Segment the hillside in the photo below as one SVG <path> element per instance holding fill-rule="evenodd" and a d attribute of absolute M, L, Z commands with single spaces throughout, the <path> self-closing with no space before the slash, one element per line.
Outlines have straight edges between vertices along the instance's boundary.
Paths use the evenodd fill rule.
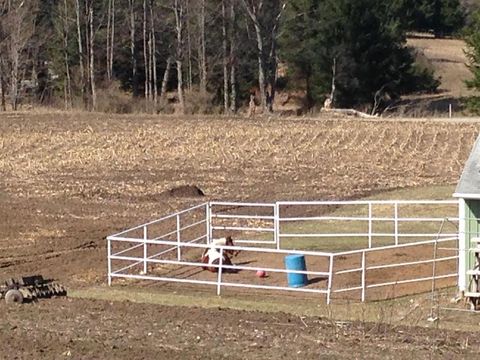
<path fill-rule="evenodd" d="M 435 75 L 440 79 L 441 83 L 437 92 L 433 94 L 417 94 L 404 97 L 398 109 L 397 113 L 404 114 L 410 116 L 448 116 L 449 106 L 451 104 L 455 116 L 464 110 L 460 100 L 474 93 L 466 87 L 465 81 L 471 78 L 472 75 L 466 65 L 467 61 L 465 54 L 465 41 L 454 39 L 438 39 L 426 37 L 412 37 L 408 39 L 407 44 L 415 49 L 420 62 L 426 63 L 434 69 Z"/>
<path fill-rule="evenodd" d="M 454 39 L 413 38 L 408 39 L 408 45 L 414 47 L 419 53 L 424 55 L 432 65 L 437 75 L 441 80 L 441 84 L 439 91 L 443 96 L 460 97 L 471 95 L 473 93 L 465 86 L 465 80 L 471 79 L 471 74 L 466 65 L 467 59 L 464 52 L 465 48 L 465 41 Z"/>

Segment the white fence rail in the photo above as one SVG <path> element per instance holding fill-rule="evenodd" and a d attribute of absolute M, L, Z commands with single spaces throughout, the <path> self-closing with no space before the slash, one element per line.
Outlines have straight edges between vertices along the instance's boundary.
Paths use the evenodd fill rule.
<path fill-rule="evenodd" d="M 427 259 L 385 264 L 370 264 L 367 257 L 374 252 L 431 245 L 458 239 L 456 228 L 458 201 L 319 201 L 312 202 L 245 203 L 227 202 L 212 202 L 198 205 L 107 237 L 108 284 L 115 278 L 138 279 L 183 283 L 213 285 L 219 295 L 222 287 L 231 287 L 316 293 L 325 295 L 329 304 L 333 295 L 357 291 L 361 292 L 360 301 L 366 301 L 368 289 L 454 277 L 458 276 L 456 271 L 446 274 L 426 276 L 420 274 L 415 278 L 369 283 L 366 275 L 372 271 L 388 271 L 420 265 L 458 260 L 458 254 Z M 262 259 L 263 265 L 245 263 L 212 265 L 219 271 L 214 275 L 199 271 L 203 265 L 200 261 L 201 253 L 210 247 L 212 239 L 228 235 L 232 236 L 237 245 L 233 248 L 255 259 Z M 328 238 L 335 245 L 336 241 L 360 241 L 361 249 L 340 252 L 308 250 L 293 250 L 299 241 L 312 241 L 316 248 L 322 248 Z M 309 270 L 289 270 L 283 264 L 284 256 L 298 253 L 309 258 Z M 324 278 L 324 280 L 302 287 L 285 286 L 284 280 L 289 274 L 304 274 L 309 277 Z M 336 277 L 347 274 L 359 276 L 359 282 L 351 286 L 332 287 Z M 336 269 L 335 264 L 345 256 L 360 256 L 360 265 L 352 268 Z M 259 270 L 265 271 L 272 276 L 260 283 L 252 276 L 231 276 L 230 272 L 249 274 Z M 426 212 L 426 216 L 411 216 L 408 207 L 415 207 L 415 214 Z M 454 224 L 443 232 L 445 222 Z M 227 246 L 222 246 L 219 251 L 232 250 Z M 419 206 L 432 209 L 419 211 Z M 183 269 L 182 276 L 175 272 L 179 269 Z M 167 270 L 157 272 L 156 267 Z M 439 209 L 443 210 L 438 214 L 434 213 Z"/>
<path fill-rule="evenodd" d="M 220 296 L 221 287 L 236 287 L 277 290 L 315 293 L 326 294 L 329 302 L 332 271 L 292 270 L 288 270 L 284 268 L 275 267 L 255 266 L 239 265 L 213 264 L 207 266 L 219 269 L 215 280 L 204 280 L 163 276 L 154 274 L 149 275 L 145 274 L 139 274 L 125 273 L 125 270 L 129 270 L 145 261 L 150 265 L 160 264 L 163 265 L 176 265 L 186 268 L 197 269 L 206 265 L 198 261 L 194 261 L 159 258 L 141 258 L 134 256 L 117 255 L 117 254 L 110 254 L 110 262 L 120 261 L 132 263 L 127 267 L 115 270 L 110 273 L 109 278 L 124 278 L 154 280 L 170 282 L 178 282 L 198 284 L 215 285 Z M 232 282 L 224 279 L 223 274 L 229 271 L 247 271 L 251 272 L 264 271 L 271 273 L 285 274 L 289 273 L 294 274 L 304 274 L 308 276 L 322 276 L 327 279 L 326 286 L 318 288 L 294 288 L 285 286 L 271 285 L 261 285 L 242 282 Z M 225 250 L 232 250 L 246 252 L 258 256 L 265 254 L 284 256 L 294 254 L 299 254 L 328 259 L 329 264 L 333 257 L 331 253 L 280 250 L 237 246 L 232 247 L 226 246 L 220 246 L 219 249 L 222 255 Z M 118 237 L 109 241 L 127 242 L 133 244 L 139 242 L 149 245 L 160 245 L 177 246 L 175 242 L 156 240 L 137 240 L 122 238 Z M 180 243 L 180 248 L 186 248 L 202 250 L 208 249 L 211 245 L 205 244 L 190 243 Z"/>
<path fill-rule="evenodd" d="M 365 240 L 364 248 L 372 248 L 376 246 L 398 245 L 404 242 L 412 242 L 416 239 L 420 240 L 431 239 L 439 236 L 443 238 L 458 236 L 458 200 L 438 200 L 434 201 L 424 200 L 373 200 L 371 201 L 336 201 L 278 202 L 278 233 L 277 237 L 279 242 L 283 239 L 319 238 L 330 239 L 350 237 Z M 311 223 L 315 222 L 315 229 L 327 231 L 309 232 L 298 232 L 299 224 Z M 294 216 L 282 215 L 286 207 L 291 212 L 302 213 L 301 209 L 308 207 L 313 215 Z M 456 226 L 449 228 L 454 231 L 438 234 L 438 227 L 447 220 Z M 426 213 L 430 214 L 435 212 L 439 207 L 443 208 L 442 213 L 436 216 L 420 216 L 410 214 Z M 341 229 L 348 222 L 348 228 L 359 229 L 355 232 L 337 232 L 332 229 Z M 391 239 L 390 243 L 385 244 L 384 241 L 376 245 L 374 241 L 383 239 Z M 296 207 L 298 211 L 291 211 Z M 338 208 L 332 212 L 331 208 Z M 348 207 L 348 210 L 342 210 Z"/>
<path fill-rule="evenodd" d="M 433 270 L 431 276 L 383 282 L 368 285 L 366 282 L 366 275 L 369 270 L 375 270 L 388 269 L 388 271 L 395 269 L 417 265 L 427 264 L 431 264 L 448 261 L 458 261 L 458 255 L 450 256 L 437 256 L 432 253 L 432 258 L 423 260 L 416 261 L 392 263 L 380 265 L 368 265 L 367 260 L 367 254 L 375 252 L 412 248 L 417 248 L 430 245 L 435 246 L 442 243 L 457 241 L 459 237 L 453 237 L 449 238 L 445 238 L 400 245 L 396 246 L 389 246 L 371 249 L 367 249 L 355 251 L 348 251 L 334 254 L 338 258 L 348 255 L 361 255 L 361 266 L 356 268 L 336 271 L 332 274 L 332 278 L 336 275 L 356 273 L 361 273 L 361 284 L 357 286 L 335 289 L 333 293 L 340 293 L 352 291 L 361 290 L 361 301 L 364 302 L 366 298 L 366 291 L 369 289 L 411 283 L 415 283 L 427 281 L 431 281 L 435 279 L 454 278 L 458 278 L 458 270 L 452 273 L 440 275 L 435 274 Z"/>
<path fill-rule="evenodd" d="M 221 237 L 218 233 L 223 234 L 227 233 L 232 235 L 236 239 L 234 243 L 243 244 L 276 244 L 275 232 L 276 234 L 275 223 L 276 218 L 275 209 L 275 204 L 261 203 L 243 203 L 221 202 L 210 202 L 210 216 L 209 221 L 211 230 L 209 239 Z M 253 215 L 252 210 L 256 212 Z"/>

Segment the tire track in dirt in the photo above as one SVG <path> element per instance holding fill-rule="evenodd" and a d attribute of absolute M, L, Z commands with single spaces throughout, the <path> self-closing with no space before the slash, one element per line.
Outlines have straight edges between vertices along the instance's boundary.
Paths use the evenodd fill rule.
<path fill-rule="evenodd" d="M 55 251 L 38 252 L 33 254 L 24 254 L 15 256 L 1 257 L 0 255 L 0 268 L 7 268 L 11 266 L 23 264 L 41 260 L 41 258 L 47 259 L 51 259 L 62 255 L 74 253 L 79 252 L 86 252 L 99 249 L 98 245 L 92 241 L 74 248 Z"/>

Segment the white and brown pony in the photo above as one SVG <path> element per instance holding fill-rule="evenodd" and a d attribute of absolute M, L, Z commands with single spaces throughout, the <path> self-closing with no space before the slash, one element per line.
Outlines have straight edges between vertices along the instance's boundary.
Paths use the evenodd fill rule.
<path fill-rule="evenodd" d="M 235 245 L 231 236 L 226 237 L 217 239 L 213 239 L 212 243 L 210 247 L 205 249 L 202 255 L 201 262 L 206 265 L 201 268 L 207 270 L 211 272 L 218 272 L 218 267 L 212 266 L 210 265 L 219 265 L 222 257 L 220 246 L 226 246 L 233 247 Z M 231 258 L 237 256 L 240 251 L 231 249 L 223 249 L 223 255 L 222 264 L 229 266 L 233 265 Z M 228 269 L 228 272 L 237 272 L 233 269 Z"/>

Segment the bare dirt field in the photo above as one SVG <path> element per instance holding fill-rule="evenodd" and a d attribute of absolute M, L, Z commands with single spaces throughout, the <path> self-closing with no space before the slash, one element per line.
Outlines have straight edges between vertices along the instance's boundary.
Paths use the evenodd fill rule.
<path fill-rule="evenodd" d="M 478 123 L 371 121 L 336 119 L 284 119 L 268 118 L 252 120 L 205 117 L 177 118 L 173 117 L 117 116 L 98 114 L 70 114 L 60 113 L 0 114 L 0 278 L 37 273 L 60 280 L 74 290 L 105 284 L 105 236 L 120 230 L 187 206 L 210 200 L 252 200 L 259 201 L 325 199 L 349 199 L 396 188 L 455 184 L 480 128 Z M 352 350 L 360 357 L 402 358 L 416 354 L 461 358 L 479 350 L 477 340 L 461 332 L 431 332 L 423 329 L 390 329 L 377 325 L 351 324 L 346 327 L 318 318 L 306 318 L 307 327 L 296 319 L 289 323 L 288 315 L 162 307 L 150 305 L 70 299 L 46 301 L 15 309 L 0 305 L 0 354 L 6 354 L 11 343 L 17 346 L 6 358 L 140 358 L 210 358 L 225 355 L 235 358 L 351 357 Z M 187 184 L 198 186 L 206 195 L 176 193 L 168 190 Z M 21 341 L 29 338 L 31 347 Z"/>
<path fill-rule="evenodd" d="M 56 300 L 35 305 L 35 312 L 29 307 L 11 308 L 0 320 L 2 339 L 0 343 L 0 354 L 12 354 L 11 359 L 127 359 L 216 359 L 220 358 L 237 359 L 321 359 L 353 358 L 357 359 L 454 358 L 477 357 L 480 344 L 478 337 L 468 333 L 443 331 L 421 328 L 393 327 L 386 324 L 347 323 L 315 317 L 299 317 L 281 313 L 271 314 L 223 309 L 210 309 L 171 307 L 144 304 L 140 306 L 126 302 L 108 302 L 77 300 Z"/>

